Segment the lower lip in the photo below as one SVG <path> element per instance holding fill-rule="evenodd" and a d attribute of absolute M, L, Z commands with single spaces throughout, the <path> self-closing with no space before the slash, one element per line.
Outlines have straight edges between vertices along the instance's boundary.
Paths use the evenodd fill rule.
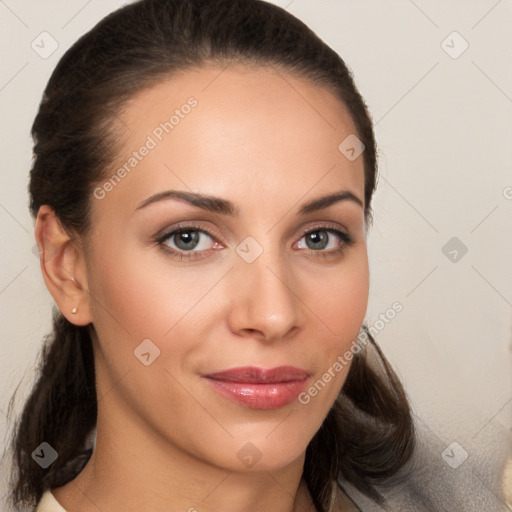
<path fill-rule="evenodd" d="M 261 384 L 252 382 L 244 383 L 228 381 L 223 381 L 210 378 L 206 378 L 216 391 L 225 397 L 243 406 L 254 409 L 276 409 L 284 406 L 294 401 L 305 388 L 307 379 L 273 383 L 267 383 Z"/>

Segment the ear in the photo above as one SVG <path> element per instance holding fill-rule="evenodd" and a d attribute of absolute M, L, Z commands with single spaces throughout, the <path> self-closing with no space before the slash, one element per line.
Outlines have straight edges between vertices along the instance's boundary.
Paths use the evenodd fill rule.
<path fill-rule="evenodd" d="M 75 325 L 86 325 L 92 322 L 85 261 L 82 249 L 76 240 L 72 240 L 67 232 L 63 228 L 53 209 L 47 205 L 42 205 L 38 211 L 34 232 L 39 251 L 41 270 L 46 285 L 56 303 L 64 317 Z"/>

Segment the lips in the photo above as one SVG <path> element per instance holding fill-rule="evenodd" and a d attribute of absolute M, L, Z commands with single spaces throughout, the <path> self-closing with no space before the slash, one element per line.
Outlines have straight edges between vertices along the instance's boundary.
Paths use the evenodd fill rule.
<path fill-rule="evenodd" d="M 295 400 L 304 389 L 309 375 L 307 371 L 291 366 L 283 366 L 267 369 L 251 366 L 246 366 L 222 371 L 204 375 L 205 380 L 221 395 L 243 406 L 255 409 L 276 409 L 284 406 Z"/>

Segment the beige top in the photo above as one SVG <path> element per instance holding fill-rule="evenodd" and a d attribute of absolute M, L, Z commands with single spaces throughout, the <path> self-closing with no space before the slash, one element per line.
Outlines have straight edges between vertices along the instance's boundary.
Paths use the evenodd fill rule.
<path fill-rule="evenodd" d="M 52 494 L 50 490 L 47 490 L 43 495 L 36 508 L 33 512 L 67 512 L 59 503 Z M 338 492 L 336 495 L 333 510 L 338 511 L 342 510 L 349 512 L 356 511 L 358 510 L 348 499 L 344 497 Z"/>
<path fill-rule="evenodd" d="M 43 494 L 41 499 L 38 504 L 34 512 L 67 512 L 59 503 L 55 498 L 52 493 L 48 490 Z"/>

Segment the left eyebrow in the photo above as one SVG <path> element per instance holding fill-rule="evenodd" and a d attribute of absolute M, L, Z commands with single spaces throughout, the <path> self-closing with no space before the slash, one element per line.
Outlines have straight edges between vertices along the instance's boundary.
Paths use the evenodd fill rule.
<path fill-rule="evenodd" d="M 313 200 L 303 205 L 297 214 L 302 215 L 315 211 L 326 208 L 337 202 L 346 200 L 351 201 L 355 203 L 364 208 L 363 203 L 361 199 L 351 192 L 347 190 L 344 190 Z"/>
<path fill-rule="evenodd" d="M 194 206 L 214 213 L 232 216 L 239 216 L 239 209 L 235 204 L 228 200 L 212 196 L 197 193 L 175 190 L 168 190 L 153 195 L 143 201 L 137 206 L 136 211 L 154 203 L 170 199 L 176 199 L 184 201 Z M 303 205 L 298 211 L 298 215 L 303 215 L 326 208 L 340 201 L 350 201 L 364 208 L 362 200 L 350 191 L 344 190 L 332 194 L 315 199 Z"/>

